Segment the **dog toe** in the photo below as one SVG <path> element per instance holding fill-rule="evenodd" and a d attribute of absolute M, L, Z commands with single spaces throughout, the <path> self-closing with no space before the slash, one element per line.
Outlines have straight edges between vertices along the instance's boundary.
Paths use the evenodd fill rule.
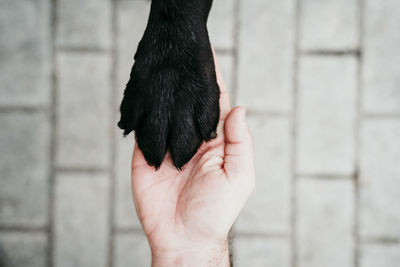
<path fill-rule="evenodd" d="M 145 158 L 149 165 L 153 166 L 157 169 L 160 167 L 166 154 L 167 150 L 167 146 L 168 124 L 166 116 L 160 117 L 156 119 L 153 113 L 145 118 L 140 127 L 136 131 L 136 139 L 138 146 L 141 150 Z"/>
<path fill-rule="evenodd" d="M 177 169 L 181 169 L 196 153 L 202 141 L 195 125 L 193 118 L 193 110 L 188 110 L 184 111 L 182 109 L 175 113 L 171 123 L 170 134 L 170 150 L 172 158 L 174 164 Z"/>

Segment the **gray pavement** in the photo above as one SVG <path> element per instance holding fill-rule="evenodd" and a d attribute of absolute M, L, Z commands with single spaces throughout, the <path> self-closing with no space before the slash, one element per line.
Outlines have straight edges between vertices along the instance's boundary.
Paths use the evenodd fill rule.
<path fill-rule="evenodd" d="M 209 23 L 210 36 L 217 53 L 234 104 L 246 106 L 249 123 L 255 139 L 257 182 L 255 191 L 234 227 L 232 249 L 235 266 L 295 267 L 394 267 L 400 263 L 400 55 L 400 2 L 395 0 L 215 0 Z M 128 79 L 134 52 L 146 24 L 150 2 L 145 0 L 0 0 L 0 266 L 11 267 L 91 267 L 105 267 L 150 266 L 150 251 L 135 214 L 130 188 L 130 159 L 134 142 L 133 138 L 123 139 L 116 125 L 123 88 Z"/>

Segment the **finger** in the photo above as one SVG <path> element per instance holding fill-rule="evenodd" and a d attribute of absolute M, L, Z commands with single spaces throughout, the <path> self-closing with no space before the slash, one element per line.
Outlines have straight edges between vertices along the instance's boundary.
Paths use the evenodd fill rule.
<path fill-rule="evenodd" d="M 148 182 L 151 182 L 146 176 L 155 171 L 149 166 L 148 166 L 143 154 L 136 142 L 135 145 L 133 152 L 131 167 L 131 179 L 132 191 L 135 199 L 136 193 L 141 191 L 141 188 L 148 186 Z M 143 183 L 147 183 L 144 186 Z M 142 178 L 145 177 L 144 179 Z"/>
<path fill-rule="evenodd" d="M 240 179 L 245 179 L 249 177 L 254 177 L 253 148 L 252 138 L 247 125 L 246 120 L 245 109 L 241 107 L 235 107 L 228 115 L 225 122 L 225 161 L 224 165 L 225 171 L 229 177 L 233 179 L 237 177 Z M 252 181 L 248 179 L 244 181 L 250 185 L 255 181 Z"/>
<path fill-rule="evenodd" d="M 229 98 L 229 94 L 226 88 L 225 82 L 218 62 L 214 48 L 212 48 L 213 55 L 215 64 L 215 69 L 217 78 L 217 82 L 219 86 L 220 90 L 220 107 L 221 111 L 220 120 L 224 121 L 229 112 L 231 108 Z"/>
<path fill-rule="evenodd" d="M 139 148 L 136 142 L 135 143 L 132 159 L 132 169 L 133 169 L 140 166 L 147 165 L 147 163 L 142 152 Z"/>
<path fill-rule="evenodd" d="M 223 77 L 219 62 L 218 61 L 214 48 L 212 46 L 213 58 L 214 58 L 215 70 L 217 78 L 217 82 L 220 87 L 220 89 L 221 93 L 226 92 L 227 92 L 227 90 L 224 78 Z"/>

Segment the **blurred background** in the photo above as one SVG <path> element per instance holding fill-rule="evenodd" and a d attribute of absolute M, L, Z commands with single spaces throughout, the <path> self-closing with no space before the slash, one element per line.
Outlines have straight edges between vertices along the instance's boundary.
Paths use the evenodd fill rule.
<path fill-rule="evenodd" d="M 396 267 L 400 262 L 400 1 L 391 0 L 215 0 L 209 22 L 209 31 L 234 104 L 244 105 L 248 110 L 249 123 L 255 138 L 257 185 L 254 193 L 234 227 L 231 246 L 235 266 L 300 267 Z M 133 56 L 147 22 L 150 0 L 0 0 L 0 266 L 15 267 L 29 266 L 120 267 L 150 265 L 150 251 L 135 214 L 130 187 L 130 161 L 133 145 L 133 138 L 123 139 L 117 127 L 118 109 L 133 61 Z"/>

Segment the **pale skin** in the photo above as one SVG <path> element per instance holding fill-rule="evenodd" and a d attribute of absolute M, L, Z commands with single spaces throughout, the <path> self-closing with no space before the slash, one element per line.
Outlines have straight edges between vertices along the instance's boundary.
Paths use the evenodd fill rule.
<path fill-rule="evenodd" d="M 231 110 L 228 95 L 218 63 L 216 62 L 217 77 L 221 92 L 220 104 L 221 112 L 217 138 L 207 143 L 203 143 L 198 152 L 186 166 L 180 172 L 174 168 L 169 153 L 158 171 L 148 165 L 139 148 L 135 146 L 132 162 L 132 185 L 134 200 L 138 216 L 149 242 L 152 253 L 152 266 L 230 266 L 227 240 L 228 233 L 254 188 L 255 180 L 252 137 L 247 126 L 244 108 L 238 107 Z"/>

